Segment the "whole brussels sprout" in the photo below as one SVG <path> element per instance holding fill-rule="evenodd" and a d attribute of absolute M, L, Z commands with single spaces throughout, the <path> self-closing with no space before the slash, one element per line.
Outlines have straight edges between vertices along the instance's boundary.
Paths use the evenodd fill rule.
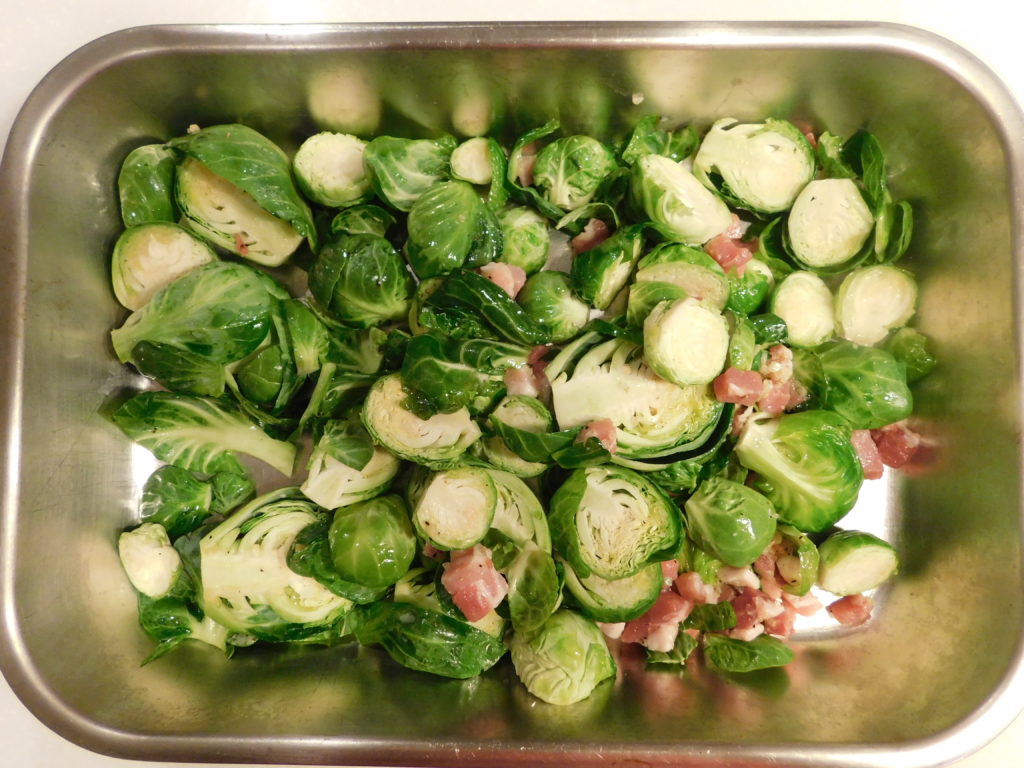
<path fill-rule="evenodd" d="M 558 139 L 543 147 L 537 156 L 533 171 L 534 184 L 542 190 L 546 199 L 563 210 L 571 211 L 590 202 L 601 183 L 617 166 L 614 153 L 595 138 L 578 135 Z"/>
<path fill-rule="evenodd" d="M 528 274 L 532 274 L 540 270 L 546 264 L 551 244 L 551 238 L 547 220 L 533 209 L 522 206 L 512 206 L 501 211 L 497 216 L 502 232 L 502 249 L 498 260 L 521 268 Z"/>
<path fill-rule="evenodd" d="M 551 341 L 557 343 L 564 342 L 578 334 L 589 320 L 590 307 L 573 294 L 570 278 L 562 272 L 544 271 L 529 277 L 517 297 L 518 302 L 530 318 L 543 328 L 549 331 Z"/>
<path fill-rule="evenodd" d="M 776 514 L 770 501 L 760 493 L 740 483 L 719 477 L 713 477 L 704 481 L 694 494 L 685 503 L 688 531 L 697 543 L 726 564 L 735 567 L 747 566 L 755 561 L 772 541 L 776 530 Z"/>
<path fill-rule="evenodd" d="M 407 572 L 417 551 L 416 541 L 405 505 L 399 496 L 380 497 L 357 503 L 336 511 L 328 533 L 334 567 L 344 579 L 370 587 L 384 587 L 395 583 Z"/>

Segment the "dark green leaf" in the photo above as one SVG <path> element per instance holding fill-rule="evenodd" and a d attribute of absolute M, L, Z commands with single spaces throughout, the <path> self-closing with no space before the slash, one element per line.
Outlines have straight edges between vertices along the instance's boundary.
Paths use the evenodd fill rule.
<path fill-rule="evenodd" d="M 784 666 L 794 659 L 793 651 L 780 641 L 772 637 L 763 635 L 751 641 L 744 641 L 708 633 L 705 637 L 704 657 L 713 668 L 725 672 L 744 672 Z"/>
<path fill-rule="evenodd" d="M 694 629 L 711 632 L 721 632 L 735 627 L 737 622 L 735 611 L 729 602 L 714 604 L 701 604 L 695 605 L 693 610 L 689 616 L 684 622 L 683 627 L 687 629 Z"/>

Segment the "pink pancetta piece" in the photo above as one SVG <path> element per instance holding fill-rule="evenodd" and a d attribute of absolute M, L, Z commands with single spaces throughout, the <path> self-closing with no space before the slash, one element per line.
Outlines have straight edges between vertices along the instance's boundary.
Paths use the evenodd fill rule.
<path fill-rule="evenodd" d="M 863 595 L 849 595 L 830 604 L 827 608 L 828 613 L 837 621 L 844 626 L 858 626 L 864 624 L 870 618 L 873 607 L 873 600 Z"/>
<path fill-rule="evenodd" d="M 730 367 L 713 381 L 713 389 L 716 399 L 720 402 L 752 406 L 756 404 L 761 397 L 764 382 L 760 374 L 756 371 L 739 369 L 734 367 Z"/>
<path fill-rule="evenodd" d="M 478 544 L 469 549 L 451 552 L 451 560 L 443 565 L 442 583 L 451 595 L 453 601 L 469 621 L 476 621 L 481 619 L 498 606 L 508 593 L 508 585 L 505 579 L 494 567 L 490 549 Z"/>
<path fill-rule="evenodd" d="M 596 438 L 602 446 L 610 453 L 614 454 L 617 450 L 617 440 L 615 424 L 609 418 L 605 418 L 595 420 L 586 425 L 577 438 L 577 442 L 583 443 L 592 438 Z"/>
<path fill-rule="evenodd" d="M 570 243 L 572 249 L 575 254 L 579 254 L 587 251 L 595 247 L 605 241 L 610 236 L 611 232 L 606 223 L 600 219 L 594 218 L 590 218 L 581 233 L 573 238 Z"/>
<path fill-rule="evenodd" d="M 862 467 L 865 479 L 878 479 L 882 477 L 884 472 L 884 464 L 879 450 L 873 438 L 870 430 L 853 430 L 851 436 L 851 442 L 856 452 Z"/>

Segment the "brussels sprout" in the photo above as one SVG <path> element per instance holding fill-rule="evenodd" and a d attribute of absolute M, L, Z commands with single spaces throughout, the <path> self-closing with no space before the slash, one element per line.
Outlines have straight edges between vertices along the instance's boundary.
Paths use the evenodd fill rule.
<path fill-rule="evenodd" d="M 401 318 L 407 313 L 413 290 L 413 282 L 401 257 L 386 239 L 374 235 L 362 234 L 358 235 L 340 235 L 322 248 L 309 272 L 309 289 L 320 306 L 334 319 L 359 327 L 366 327 L 389 320 Z"/>
<path fill-rule="evenodd" d="M 546 513 L 540 501 L 527 484 L 511 473 L 498 470 L 487 470 L 494 484 L 497 493 L 495 510 L 491 525 L 492 529 L 499 532 L 520 549 L 525 548 L 531 543 L 545 552 L 551 552 L 551 540 Z"/>
<path fill-rule="evenodd" d="M 502 250 L 497 260 L 522 268 L 528 275 L 539 271 L 547 262 L 551 241 L 547 220 L 531 208 L 519 206 L 513 206 L 503 210 L 497 215 L 502 232 Z"/>
<path fill-rule="evenodd" d="M 891 354 L 895 359 L 906 367 L 907 383 L 913 383 L 927 376 L 934 368 L 937 363 L 937 359 L 929 349 L 929 339 L 923 334 L 912 328 L 905 327 L 900 329 L 887 340 L 883 348 Z"/>
<path fill-rule="evenodd" d="M 666 156 L 677 162 L 681 161 L 692 155 L 699 143 L 697 131 L 692 125 L 673 131 L 665 131 L 657 127 L 661 119 L 656 115 L 648 115 L 638 121 L 625 148 L 622 152 L 622 160 L 629 165 L 633 165 L 639 158 L 650 154 Z"/>
<path fill-rule="evenodd" d="M 568 565 L 565 570 L 565 584 L 583 615 L 595 621 L 613 623 L 632 620 L 642 615 L 655 603 L 664 586 L 664 579 L 661 563 L 655 562 L 643 567 L 634 574 L 618 579 L 605 579 L 594 574 L 580 579 Z"/>
<path fill-rule="evenodd" d="M 530 543 L 520 552 L 507 570 L 509 588 L 508 599 L 509 613 L 512 624 L 517 633 L 530 633 L 540 628 L 557 609 L 561 601 L 561 585 L 554 561 L 549 553 Z"/>
<path fill-rule="evenodd" d="M 405 505 L 400 497 L 391 495 L 360 502 L 336 511 L 328 535 L 333 565 L 342 578 L 369 587 L 385 587 L 394 584 L 408 571 L 417 550 L 416 541 Z"/>
<path fill-rule="evenodd" d="M 287 555 L 287 564 L 290 569 L 301 576 L 307 576 L 314 579 L 333 593 L 357 604 L 364 605 L 382 599 L 390 589 L 390 585 L 378 588 L 370 587 L 342 578 L 335 567 L 330 548 L 329 534 L 331 520 L 326 514 L 303 529 L 294 539 Z"/>
<path fill-rule="evenodd" d="M 890 331 L 906 324 L 914 314 L 917 295 L 917 287 L 914 278 L 906 271 L 891 266 L 879 265 L 855 270 L 845 277 L 839 289 L 836 299 L 835 313 L 838 336 L 856 343 L 868 346 L 882 341 Z"/>
<path fill-rule="evenodd" d="M 497 508 L 498 496 L 494 480 L 486 470 L 478 467 L 462 467 L 454 469 L 425 474 L 409 487 L 409 498 L 413 522 L 419 535 L 439 549 L 446 550 L 468 549 L 481 541 L 489 530 Z"/>
<path fill-rule="evenodd" d="M 550 203 L 565 211 L 570 211 L 589 203 L 604 179 L 618 167 L 614 155 L 608 147 L 592 137 L 577 135 L 558 139 L 544 146 L 537 155 L 533 171 L 534 185 L 539 188 Z"/>
<path fill-rule="evenodd" d="M 814 150 L 800 130 L 786 121 L 769 119 L 763 123 L 742 123 L 733 118 L 724 118 L 715 122 L 703 139 L 694 159 L 694 173 L 703 183 L 740 207 L 760 213 L 776 213 L 790 208 L 800 191 L 813 178 L 815 171 Z"/>
<path fill-rule="evenodd" d="M 300 488 L 304 495 L 325 509 L 337 509 L 371 498 L 384 492 L 400 469 L 400 461 L 385 449 L 375 446 L 361 425 L 353 422 L 328 421 L 314 447 L 308 465 L 308 476 Z"/>
<path fill-rule="evenodd" d="M 724 406 L 715 399 L 706 386 L 680 387 L 657 376 L 645 365 L 642 347 L 625 339 L 602 340 L 597 334 L 585 334 L 565 348 L 546 368 L 545 373 L 551 383 L 553 408 L 560 429 L 565 430 L 584 426 L 598 419 L 609 418 L 616 426 L 617 458 L 638 459 L 666 456 L 704 443 L 719 421 Z"/>
<path fill-rule="evenodd" d="M 329 229 L 331 235 L 345 234 L 369 234 L 385 237 L 388 231 L 396 222 L 395 217 L 387 210 L 378 206 L 377 205 L 357 205 L 343 209 L 336 214 L 331 221 Z"/>
<path fill-rule="evenodd" d="M 465 407 L 450 414 L 436 414 L 427 419 L 421 419 L 401 405 L 407 397 L 398 374 L 393 374 L 379 378 L 371 388 L 362 408 L 362 420 L 373 440 L 398 457 L 428 466 L 440 468 L 454 466 L 468 447 L 480 437 L 480 431 Z"/>
<path fill-rule="evenodd" d="M 110 332 L 114 349 L 122 363 L 130 360 L 137 345 L 144 341 L 163 344 L 201 356 L 204 361 L 220 366 L 243 359 L 257 349 L 267 338 L 272 322 L 273 300 L 254 270 L 242 265 L 215 261 L 191 271 L 156 293 L 148 303 L 130 316 L 120 328 Z"/>
<path fill-rule="evenodd" d="M 819 358 L 826 385 L 823 406 L 845 417 L 853 429 L 876 429 L 910 416 L 913 406 L 913 398 L 906 381 L 905 368 L 883 349 L 859 346 L 848 342 L 835 342 L 820 353 Z"/>
<path fill-rule="evenodd" d="M 325 326 L 302 300 L 288 299 L 281 303 L 287 336 L 293 359 L 297 377 L 304 378 L 317 371 L 328 356 L 330 347 L 330 336 Z"/>
<path fill-rule="evenodd" d="M 561 272 L 543 271 L 529 277 L 517 297 L 518 302 L 528 316 L 536 323 L 548 331 L 552 342 L 561 343 L 577 335 L 588 322 L 590 307 L 572 293 L 572 284 L 568 276 Z"/>
<path fill-rule="evenodd" d="M 274 403 L 282 393 L 282 389 L 287 386 L 287 380 L 294 375 L 293 363 L 280 346 L 275 344 L 261 349 L 238 369 L 234 375 L 239 390 L 246 399 L 261 405 L 269 405 Z"/>
<path fill-rule="evenodd" d="M 471 185 L 462 181 L 450 181 L 437 184 L 424 192 L 411 207 L 407 223 L 409 234 L 406 249 L 410 264 L 421 279 L 446 274 L 461 266 L 476 267 L 496 260 L 501 251 L 501 228 L 495 216 L 479 197 Z"/>
<path fill-rule="evenodd" d="M 595 624 L 573 612 L 563 609 L 552 615 L 539 629 L 532 633 L 516 633 L 512 638 L 510 646 L 511 657 L 517 676 L 531 694 L 551 704 L 569 705 L 587 698 L 601 682 L 615 676 L 616 666 L 599 629 Z"/>
<path fill-rule="evenodd" d="M 786 323 L 788 342 L 794 346 L 815 347 L 827 341 L 832 337 L 835 330 L 832 295 L 827 285 L 814 273 L 798 270 L 789 275 L 778 285 L 772 298 L 771 311 Z"/>
<path fill-rule="evenodd" d="M 450 413 L 467 406 L 474 412 L 486 411 L 504 388 L 504 374 L 509 368 L 526 365 L 529 349 L 515 345 L 483 339 L 453 339 L 434 332 L 429 332 L 414 337 L 408 341 L 401 369 L 403 387 L 410 394 L 409 408 L 424 418 L 434 413 Z"/>
<path fill-rule="evenodd" d="M 744 315 L 748 315 L 757 311 L 761 306 L 774 285 L 774 278 L 770 268 L 763 262 L 757 259 L 750 259 L 743 274 L 739 275 L 736 270 L 730 270 L 726 275 L 730 284 L 729 298 L 726 304 L 726 308 Z"/>
<path fill-rule="evenodd" d="M 363 157 L 366 143 L 354 136 L 340 133 L 320 132 L 306 139 L 295 153 L 293 164 L 296 179 L 301 190 L 313 201 L 324 206 L 335 208 L 358 204 L 368 199 L 371 193 L 370 180 L 364 168 Z"/>
<path fill-rule="evenodd" d="M 850 440 L 850 428 L 844 418 L 829 411 L 811 410 L 774 419 L 757 413 L 746 424 L 735 447 L 736 455 L 742 465 L 759 475 L 754 487 L 762 492 L 771 501 L 781 520 L 809 533 L 822 532 L 837 522 L 854 506 L 863 478 L 863 469 Z"/>
<path fill-rule="evenodd" d="M 596 246 L 574 257 L 571 266 L 571 277 L 574 290 L 583 299 L 598 309 L 608 309 L 612 301 L 627 283 L 638 260 L 644 243 L 643 235 L 644 225 L 635 225 L 618 230 L 610 237 Z"/>
<path fill-rule="evenodd" d="M 807 184 L 796 199 L 789 214 L 785 233 L 789 247 L 795 259 L 809 269 L 834 269 L 849 263 L 860 251 L 874 227 L 874 218 L 855 183 L 848 179 L 818 179 Z"/>
<path fill-rule="evenodd" d="M 437 182 L 447 177 L 450 169 L 450 155 L 458 144 L 452 136 L 444 136 L 435 140 L 417 140 L 380 136 L 368 143 L 364 152 L 364 163 L 369 170 L 373 187 L 384 201 L 400 211 L 409 212 L 417 199 Z"/>
<path fill-rule="evenodd" d="M 701 245 L 723 232 L 732 224 L 732 215 L 724 203 L 712 192 L 705 188 L 694 175 L 672 159 L 658 155 L 646 155 L 639 158 L 633 167 L 629 190 L 634 206 L 644 214 L 666 238 L 689 245 Z"/>
<path fill-rule="evenodd" d="M 270 641 L 310 639 L 334 624 L 352 608 L 352 602 L 334 594 L 314 579 L 297 574 L 287 566 L 287 555 L 297 534 L 318 519 L 313 503 L 301 498 L 296 488 L 285 488 L 257 498 L 239 510 L 203 537 L 199 545 L 203 608 L 210 617 L 232 630 Z"/>
<path fill-rule="evenodd" d="M 462 621 L 435 611 L 405 602 L 379 601 L 361 609 L 355 636 L 362 645 L 379 644 L 398 663 L 410 669 L 457 679 L 476 677 L 494 665 L 507 651 L 501 640 Z"/>
<path fill-rule="evenodd" d="M 575 470 L 551 497 L 549 522 L 556 549 L 570 564 L 579 577 L 584 578 L 594 574 L 606 579 L 617 579 L 632 575 L 648 564 L 665 558 L 677 548 L 682 526 L 679 511 L 662 490 L 641 475 L 625 468 L 605 465 Z"/>
<path fill-rule="evenodd" d="M 644 358 L 650 368 L 662 377 L 682 387 L 709 383 L 723 370 L 729 347 L 729 334 L 727 322 L 721 314 L 706 307 L 692 297 L 658 304 L 644 321 Z"/>
<path fill-rule="evenodd" d="M 137 591 L 153 599 L 158 599 L 166 595 L 174 585 L 181 571 L 182 563 L 178 553 L 171 544 L 167 531 L 158 523 L 146 522 L 133 530 L 121 534 L 118 541 L 118 552 L 123 567 L 130 581 Z"/>
<path fill-rule="evenodd" d="M 737 567 L 748 566 L 759 557 L 774 537 L 776 529 L 776 514 L 770 501 L 758 492 L 740 483 L 714 476 L 704 481 L 685 504 L 688 532 L 698 544 L 727 565 Z"/>
<path fill-rule="evenodd" d="M 237 411 L 215 400 L 166 392 L 150 391 L 136 394 L 113 413 L 112 420 L 129 437 L 152 452 L 157 458 L 185 469 L 204 474 L 224 473 L 245 476 L 246 471 L 234 453 L 242 453 L 258 458 L 287 476 L 291 475 L 296 449 L 293 444 L 273 439 Z"/>
<path fill-rule="evenodd" d="M 688 293 L 682 288 L 672 283 L 656 281 L 638 281 L 628 286 L 628 293 L 626 319 L 627 325 L 633 327 L 642 326 L 645 320 L 656 306 L 662 303 L 671 303 L 688 297 Z"/>
<path fill-rule="evenodd" d="M 148 303 L 154 294 L 193 269 L 216 260 L 216 255 L 205 243 L 174 223 L 153 222 L 131 227 L 120 235 L 114 247 L 111 266 L 113 290 L 119 302 L 129 310 L 138 310 Z"/>
<path fill-rule="evenodd" d="M 818 585 L 827 591 L 839 595 L 849 595 L 860 594 L 875 588 L 898 572 L 899 560 L 895 549 L 888 543 L 871 534 L 859 531 L 847 530 L 832 534 L 819 546 L 820 566 L 818 577 Z"/>
<path fill-rule="evenodd" d="M 458 146 L 452 153 L 450 160 L 453 177 L 477 185 L 485 185 L 490 183 L 492 179 L 491 148 L 491 140 L 483 137 L 475 137 L 469 139 Z"/>
<path fill-rule="evenodd" d="M 131 151 L 122 164 L 117 181 L 122 220 L 126 228 L 153 222 L 176 222 L 179 218 L 174 198 L 173 185 L 178 158 L 173 150 L 158 144 L 141 146 Z"/>
<path fill-rule="evenodd" d="M 521 395 L 505 397 L 488 417 L 488 427 L 495 430 L 496 422 L 532 434 L 540 435 L 549 431 L 553 423 L 553 416 L 537 398 Z M 495 467 L 520 477 L 534 477 L 543 473 L 549 465 L 543 461 L 528 461 L 512 450 L 501 435 L 494 435 L 484 438 L 481 442 L 484 457 Z"/>
<path fill-rule="evenodd" d="M 638 264 L 635 287 L 644 282 L 668 283 L 678 287 L 688 296 L 699 300 L 707 306 L 719 311 L 726 307 L 730 293 L 730 283 L 722 268 L 705 252 L 695 248 L 677 244 L 663 244 L 647 254 Z"/>
<path fill-rule="evenodd" d="M 776 559 L 777 570 L 783 580 L 782 589 L 787 592 L 798 596 L 807 594 L 816 582 L 818 577 L 820 559 L 818 549 L 808 536 L 792 526 L 780 524 L 777 529 L 778 546 L 784 551 Z"/>

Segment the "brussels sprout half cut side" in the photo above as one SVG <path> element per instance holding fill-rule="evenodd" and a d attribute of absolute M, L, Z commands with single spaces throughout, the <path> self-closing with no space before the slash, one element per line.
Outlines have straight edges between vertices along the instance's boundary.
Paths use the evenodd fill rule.
<path fill-rule="evenodd" d="M 293 167 L 296 179 L 301 190 L 313 201 L 327 207 L 336 208 L 358 204 L 369 198 L 371 191 L 371 184 L 363 163 L 363 157 L 366 143 L 354 136 L 340 133 L 323 132 L 313 135 L 304 141 L 294 156 Z"/>
<path fill-rule="evenodd" d="M 584 578 L 594 574 L 606 579 L 620 579 L 634 574 L 646 565 L 664 559 L 676 549 L 682 528 L 681 516 L 678 509 L 659 487 L 636 472 L 620 467 L 604 465 L 576 470 L 555 492 L 550 501 L 549 522 L 556 550 L 568 561 L 578 576 Z"/>
<path fill-rule="evenodd" d="M 407 396 L 397 373 L 379 378 L 371 388 L 362 408 L 362 420 L 373 440 L 397 456 L 427 466 L 442 468 L 454 466 L 468 447 L 480 437 L 481 432 L 465 407 L 448 414 L 438 413 L 427 419 L 422 419 L 402 406 Z"/>
<path fill-rule="evenodd" d="M 663 378 L 682 387 L 709 383 L 723 370 L 729 346 L 729 331 L 727 322 L 721 314 L 704 306 L 694 298 L 686 298 L 671 302 L 661 302 L 648 316 L 643 324 L 644 357 L 649 366 Z"/>
<path fill-rule="evenodd" d="M 482 541 L 490 529 L 498 504 L 498 495 L 495 482 L 487 470 L 477 467 L 461 467 L 428 475 L 412 485 L 409 490 L 413 523 L 419 535 L 440 550 L 460 550 L 467 549 Z"/>
<path fill-rule="evenodd" d="M 892 330 L 904 326 L 914 314 L 917 297 L 917 286 L 913 277 L 904 270 L 886 264 L 853 270 L 845 277 L 836 296 L 835 313 L 838 334 L 843 338 L 861 345 L 870 346 L 882 341 Z"/>
<path fill-rule="evenodd" d="M 670 239 L 689 245 L 701 245 L 728 229 L 732 222 L 732 215 L 725 203 L 703 185 L 691 172 L 670 158 L 659 155 L 646 155 L 639 158 L 633 167 L 630 183 L 630 194 L 635 206 Z"/>
<path fill-rule="evenodd" d="M 119 302 L 130 310 L 138 310 L 147 303 L 155 293 L 190 271 L 217 258 L 212 249 L 201 240 L 178 225 L 164 222 L 153 222 L 130 227 L 120 235 L 113 250 L 111 268 L 113 290 Z"/>
<path fill-rule="evenodd" d="M 818 179 L 807 184 L 797 197 L 789 213 L 785 233 L 789 247 L 794 257 L 809 269 L 834 269 L 846 264 L 858 254 L 874 228 L 875 221 L 856 184 L 851 179 Z"/>
<path fill-rule="evenodd" d="M 475 137 L 467 140 L 454 149 L 450 159 L 452 174 L 454 178 L 469 182 L 475 185 L 485 185 L 490 183 L 492 178 L 492 170 L 490 141 L 484 137 Z"/>
<path fill-rule="evenodd" d="M 216 245 L 251 261 L 266 266 L 280 266 L 299 246 L 304 238 L 288 222 L 275 216 L 264 209 L 247 193 L 215 174 L 194 158 L 188 157 L 178 166 L 176 190 L 178 203 L 189 227 L 203 238 Z"/>
<path fill-rule="evenodd" d="M 664 586 L 664 579 L 661 562 L 654 562 L 642 568 L 633 575 L 618 579 L 608 580 L 594 574 L 584 578 L 578 577 L 569 564 L 565 564 L 565 586 L 576 602 L 581 613 L 594 621 L 614 623 L 632 620 L 642 615 L 655 603 Z"/>
<path fill-rule="evenodd" d="M 877 587 L 896 573 L 900 564 L 895 549 L 888 543 L 871 534 L 859 531 L 848 530 L 834 533 L 819 546 L 820 564 L 817 584 L 827 591 L 839 595 L 849 595 L 860 594 Z"/>
<path fill-rule="evenodd" d="M 401 462 L 385 449 L 375 446 L 370 460 L 361 469 L 356 469 L 332 456 L 329 449 L 318 445 L 314 449 L 309 461 L 309 474 L 300 487 L 304 495 L 325 509 L 339 509 L 373 497 L 385 491 L 399 470 Z"/>
<path fill-rule="evenodd" d="M 159 599 L 171 591 L 182 569 L 182 562 L 179 554 L 171 544 L 170 539 L 165 528 L 160 524 L 147 522 L 132 530 L 121 534 L 118 541 L 118 549 L 119 557 L 126 574 L 135 589 L 150 598 Z"/>
<path fill-rule="evenodd" d="M 788 342 L 794 346 L 807 347 L 816 347 L 828 341 L 834 335 L 835 325 L 832 293 L 822 279 L 813 273 L 799 270 L 790 274 L 779 284 L 772 298 L 771 311 L 785 322 L 788 333 Z"/>
<path fill-rule="evenodd" d="M 763 123 L 744 123 L 732 118 L 724 118 L 715 122 L 705 136 L 694 158 L 694 173 L 706 186 L 732 199 L 740 206 L 761 213 L 776 213 L 790 208 L 798 194 L 813 177 L 815 170 L 814 151 L 807 139 L 796 127 L 785 121 L 771 119 Z"/>

